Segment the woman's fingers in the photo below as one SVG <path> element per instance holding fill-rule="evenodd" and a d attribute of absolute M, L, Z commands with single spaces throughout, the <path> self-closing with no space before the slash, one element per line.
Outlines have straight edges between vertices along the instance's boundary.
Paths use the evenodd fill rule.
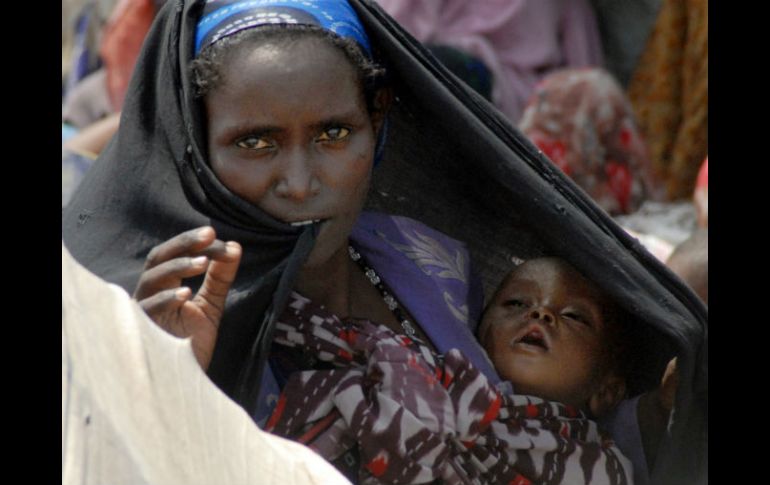
<path fill-rule="evenodd" d="M 194 229 L 180 234 L 154 247 L 149 253 L 145 262 L 145 270 L 149 269 L 179 256 L 190 255 L 200 252 L 209 247 L 215 240 L 216 235 L 214 229 L 208 225 L 203 227 Z M 220 244 L 223 248 L 224 243 Z"/>
<path fill-rule="evenodd" d="M 149 297 L 138 301 L 140 306 L 154 321 L 162 326 L 163 318 L 158 317 L 178 310 L 187 301 L 191 298 L 192 294 L 191 289 L 184 287 L 164 290 Z M 166 330 L 172 332 L 172 329 L 166 327 Z"/>
<path fill-rule="evenodd" d="M 202 274 L 206 271 L 210 260 L 205 256 L 198 256 L 194 257 L 182 257 L 166 261 L 145 271 L 141 275 L 134 294 L 135 300 L 142 300 L 148 298 L 161 291 L 176 288 L 181 285 L 182 279 L 196 276 Z"/>
<path fill-rule="evenodd" d="M 199 275 L 205 271 L 210 260 L 228 258 L 225 242 L 215 239 L 216 235 L 213 228 L 207 226 L 184 232 L 153 248 L 147 256 L 144 270 L 140 278 L 133 296 L 138 300 L 145 299 L 156 293 L 167 289 L 179 287 L 183 279 Z"/>
<path fill-rule="evenodd" d="M 226 247 L 226 243 L 218 239 L 215 239 L 206 247 L 201 250 L 194 253 L 194 255 L 201 255 L 206 256 L 212 259 L 228 258 Z"/>
<path fill-rule="evenodd" d="M 147 258 L 145 267 L 133 296 L 148 316 L 168 332 L 179 337 L 192 337 L 193 350 L 202 367 L 206 369 L 211 358 L 224 308 L 226 297 L 236 275 L 242 252 L 241 246 L 233 241 L 226 243 L 216 239 L 215 231 L 210 226 L 185 232 L 153 248 Z M 190 289 L 181 286 L 183 279 L 196 276 L 206 273 L 202 286 L 194 298 Z"/>
<path fill-rule="evenodd" d="M 202 285 L 196 296 L 195 301 L 199 302 L 202 309 L 210 320 L 218 323 L 223 312 L 227 294 L 235 278 L 240 261 L 242 252 L 241 245 L 234 241 L 229 241 L 225 246 L 225 250 L 223 254 L 212 259 Z"/>

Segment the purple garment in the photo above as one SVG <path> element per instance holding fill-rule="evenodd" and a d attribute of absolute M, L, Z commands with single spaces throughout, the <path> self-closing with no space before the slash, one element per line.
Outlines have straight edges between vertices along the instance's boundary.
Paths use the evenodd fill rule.
<path fill-rule="evenodd" d="M 384 9 L 420 42 L 449 45 L 481 59 L 494 75 L 492 98 L 495 105 L 508 117 L 512 124 L 518 123 L 525 106 L 537 82 L 550 72 L 565 67 L 599 67 L 603 65 L 602 49 L 595 14 L 587 0 L 376 0 Z"/>
<path fill-rule="evenodd" d="M 409 218 L 375 213 L 362 213 L 350 236 L 351 244 L 364 255 L 367 261 L 391 289 L 401 304 L 406 307 L 440 353 L 445 353 L 451 349 L 460 349 L 483 374 L 495 385 L 500 379 L 474 334 L 483 309 L 483 291 L 480 279 L 473 273 L 469 254 L 464 244 Z"/>

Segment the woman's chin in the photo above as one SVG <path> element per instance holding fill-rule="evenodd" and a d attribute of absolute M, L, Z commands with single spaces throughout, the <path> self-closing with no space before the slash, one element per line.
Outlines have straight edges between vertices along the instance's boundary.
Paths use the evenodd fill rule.
<path fill-rule="evenodd" d="M 348 249 L 348 238 L 350 230 L 349 228 L 345 231 L 340 231 L 330 220 L 321 224 L 316 240 L 315 244 L 303 266 L 303 270 L 310 271 L 319 271 L 329 267 L 332 264 L 341 264 L 347 256 Z"/>

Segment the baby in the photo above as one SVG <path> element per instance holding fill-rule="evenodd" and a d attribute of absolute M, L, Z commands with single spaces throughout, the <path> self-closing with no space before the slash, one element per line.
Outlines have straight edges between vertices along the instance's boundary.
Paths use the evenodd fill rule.
<path fill-rule="evenodd" d="M 632 483 L 631 464 L 590 418 L 606 413 L 626 395 L 621 362 L 622 334 L 614 306 L 598 289 L 566 263 L 556 258 L 533 259 L 514 269 L 503 282 L 485 311 L 480 328 L 480 339 L 501 376 L 512 383 L 514 393 L 488 380 L 461 351 L 452 348 L 440 357 L 423 344 L 375 323 L 367 321 L 344 322 L 313 307 L 310 319 L 287 317 L 277 328 L 275 340 L 335 366 L 293 373 L 266 428 L 275 433 L 305 443 L 341 468 L 340 458 L 351 447 L 358 446 L 362 462 L 350 464 L 352 475 L 365 478 L 360 483 L 427 483 L 438 478 L 445 483 Z M 313 303 L 297 301 L 293 305 Z"/>
<path fill-rule="evenodd" d="M 624 343 L 622 327 L 617 320 L 618 311 L 615 306 L 599 289 L 565 261 L 553 258 L 540 258 L 528 261 L 511 271 L 503 281 L 485 310 L 479 330 L 479 338 L 501 377 L 511 383 L 516 394 L 531 395 L 573 406 L 594 417 L 598 417 L 610 410 L 625 396 L 626 388 L 622 358 Z"/>

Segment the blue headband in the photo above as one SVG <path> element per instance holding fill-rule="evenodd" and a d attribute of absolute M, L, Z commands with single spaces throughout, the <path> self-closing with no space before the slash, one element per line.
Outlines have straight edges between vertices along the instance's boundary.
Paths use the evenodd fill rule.
<path fill-rule="evenodd" d="M 195 44 L 195 57 L 199 54 L 201 49 L 237 32 L 264 25 L 282 24 L 315 25 L 332 32 L 344 38 L 353 38 L 371 58 L 371 50 L 369 40 L 355 12 L 346 0 L 207 0 L 201 18 L 197 24 Z"/>

